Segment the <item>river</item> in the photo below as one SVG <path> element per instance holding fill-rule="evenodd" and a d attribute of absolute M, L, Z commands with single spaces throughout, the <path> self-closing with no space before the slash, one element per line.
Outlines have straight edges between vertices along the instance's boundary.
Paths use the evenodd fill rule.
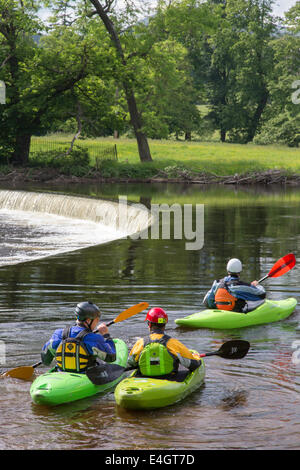
<path fill-rule="evenodd" d="M 300 366 L 292 361 L 294 341 L 300 340 L 298 305 L 290 317 L 280 322 L 232 330 L 182 329 L 175 324 L 175 319 L 201 310 L 203 297 L 215 278 L 223 277 L 227 260 L 232 257 L 240 258 L 244 263 L 243 280 L 250 281 L 263 277 L 280 257 L 291 252 L 297 256 L 300 239 L 300 188 L 217 187 L 190 185 L 98 185 L 92 184 L 48 187 L 46 191 L 118 201 L 119 196 L 127 197 L 128 201 L 150 208 L 152 204 L 204 205 L 203 246 L 196 250 L 186 250 L 186 239 L 135 239 L 131 237 L 100 241 L 91 236 L 91 226 L 85 225 L 88 246 L 75 246 L 68 252 L 68 240 L 60 246 L 60 251 L 55 251 L 57 233 L 61 236 L 63 224 L 56 231 L 51 222 L 48 230 L 41 217 L 34 228 L 18 224 L 22 215 L 0 213 L 2 245 L 6 239 L 6 248 L 0 255 L 0 338 L 6 354 L 2 369 L 33 364 L 39 361 L 41 348 L 55 329 L 74 322 L 74 308 L 78 302 L 89 299 L 100 306 L 104 322 L 113 319 L 123 310 L 141 301 L 147 301 L 150 305 L 163 307 L 169 315 L 168 333 L 201 353 L 216 350 L 224 342 L 233 338 L 250 341 L 251 347 L 247 357 L 234 361 L 212 356 L 206 359 L 206 377 L 204 385 L 181 403 L 155 411 L 131 412 L 118 408 L 111 393 L 52 408 L 32 404 L 29 393 L 31 382 L 7 378 L 0 381 L 1 404 L 0 423 L 0 450 L 30 449 L 57 450 L 85 449 L 154 450 L 292 450 L 299 449 L 300 415 L 298 404 L 300 396 Z M 300 296 L 300 272 L 297 264 L 294 269 L 280 278 L 265 280 L 264 285 L 271 300 Z M 125 339 L 129 349 L 137 338 L 146 334 L 145 312 L 110 327 L 111 335 Z M 52 254 L 43 252 L 33 258 L 27 255 L 39 250 L 39 237 L 44 241 L 45 230 L 50 236 Z M 30 185 L 19 189 L 44 191 L 44 186 Z M 38 367 L 36 374 L 46 372 L 47 367 Z M 31 249 L 16 250 L 28 242 Z"/>

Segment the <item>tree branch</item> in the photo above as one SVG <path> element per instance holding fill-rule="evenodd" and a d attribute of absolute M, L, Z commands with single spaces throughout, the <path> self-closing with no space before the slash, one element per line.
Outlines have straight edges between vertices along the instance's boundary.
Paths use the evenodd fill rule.
<path fill-rule="evenodd" d="M 5 66 L 6 62 L 8 62 L 12 56 L 11 53 L 10 55 L 6 57 L 0 66 L 0 69 Z"/>
<path fill-rule="evenodd" d="M 82 110 L 81 105 L 79 101 L 77 101 L 77 112 L 76 116 L 77 124 L 77 131 L 74 136 L 72 140 L 69 148 L 66 153 L 66 155 L 69 155 L 71 152 L 73 148 L 75 141 L 79 136 L 81 134 L 82 128 L 82 123 L 81 119 L 82 115 Z"/>

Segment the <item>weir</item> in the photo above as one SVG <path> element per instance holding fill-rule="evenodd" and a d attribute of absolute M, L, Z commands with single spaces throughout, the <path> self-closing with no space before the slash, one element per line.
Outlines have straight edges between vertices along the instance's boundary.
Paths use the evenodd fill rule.
<path fill-rule="evenodd" d="M 149 211 L 141 204 L 130 204 L 105 200 L 58 194 L 21 191 L 0 190 L 0 209 L 46 213 L 78 219 L 87 220 L 105 225 L 118 231 L 122 232 L 122 236 L 131 235 L 147 229 L 152 222 L 152 217 Z"/>
<path fill-rule="evenodd" d="M 0 190 L 0 266 L 25 262 L 106 243 L 131 236 L 135 238 L 145 231 L 152 222 L 152 215 L 143 204 L 127 204 L 127 197 L 119 198 L 120 202 L 52 193 L 33 192 L 8 190 Z"/>

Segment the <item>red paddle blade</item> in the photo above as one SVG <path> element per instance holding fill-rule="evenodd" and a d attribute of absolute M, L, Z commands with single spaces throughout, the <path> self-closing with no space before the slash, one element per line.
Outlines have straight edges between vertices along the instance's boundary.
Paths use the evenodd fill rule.
<path fill-rule="evenodd" d="M 270 271 L 268 275 L 268 277 L 278 277 L 284 274 L 290 270 L 294 267 L 296 263 L 296 259 L 294 255 L 294 254 L 291 253 L 286 255 L 276 262 Z"/>

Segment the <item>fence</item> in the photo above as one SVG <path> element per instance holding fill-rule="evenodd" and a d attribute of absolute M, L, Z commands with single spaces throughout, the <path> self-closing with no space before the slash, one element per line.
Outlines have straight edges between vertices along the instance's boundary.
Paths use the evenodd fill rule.
<path fill-rule="evenodd" d="M 90 156 L 94 161 L 97 168 L 100 160 L 118 160 L 117 152 L 117 148 L 116 144 L 111 144 L 110 146 L 94 140 L 76 140 L 74 146 L 75 149 L 77 144 L 78 145 L 83 148 L 87 148 Z M 32 137 L 31 142 L 30 150 L 30 154 L 33 155 L 37 153 L 47 152 L 55 150 L 60 150 L 66 152 L 70 147 L 72 138 L 68 141 L 66 140 L 43 137 Z"/>

